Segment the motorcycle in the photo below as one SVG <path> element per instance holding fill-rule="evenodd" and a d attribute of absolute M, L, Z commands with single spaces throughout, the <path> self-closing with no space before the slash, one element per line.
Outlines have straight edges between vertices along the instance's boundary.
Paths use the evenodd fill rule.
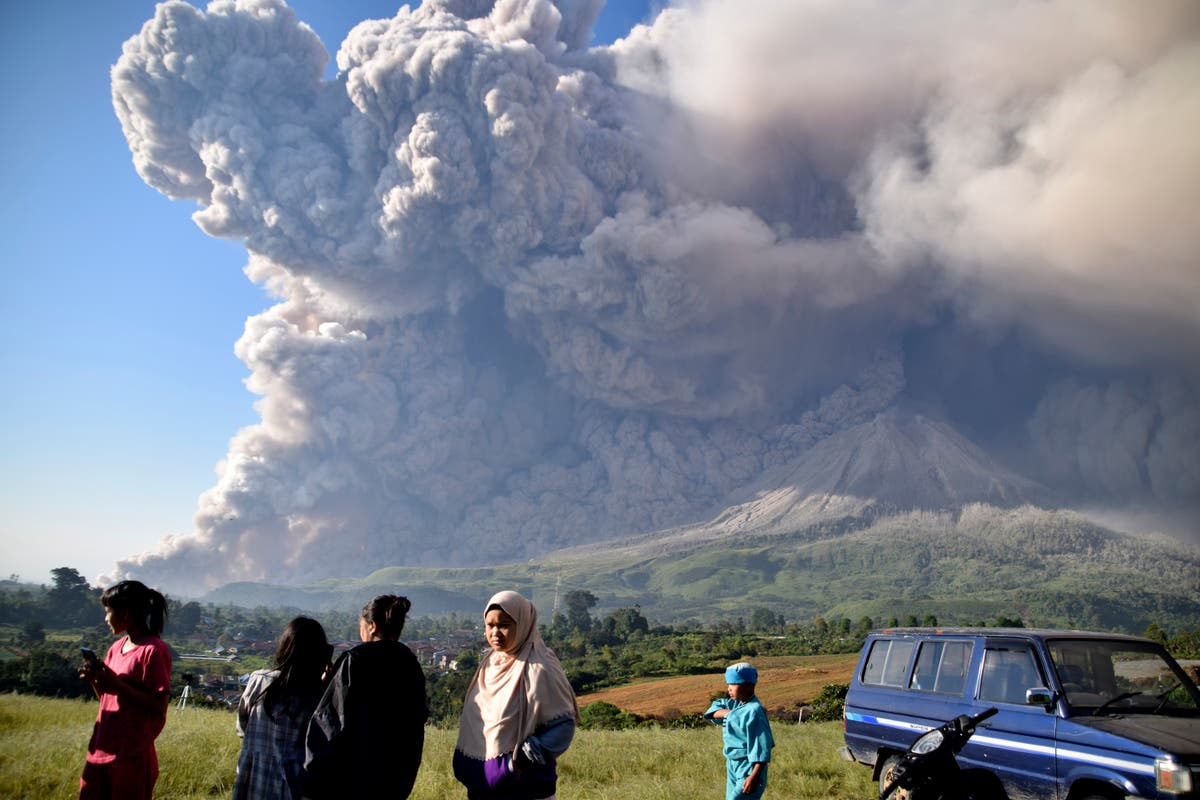
<path fill-rule="evenodd" d="M 915 740 L 903 756 L 894 756 L 886 762 L 880 772 L 880 800 L 980 800 L 991 793 L 975 790 L 961 772 L 955 757 L 971 737 L 979 724 L 997 713 L 998 709 L 993 707 L 973 716 L 961 715 L 932 730 L 927 731 Z"/>

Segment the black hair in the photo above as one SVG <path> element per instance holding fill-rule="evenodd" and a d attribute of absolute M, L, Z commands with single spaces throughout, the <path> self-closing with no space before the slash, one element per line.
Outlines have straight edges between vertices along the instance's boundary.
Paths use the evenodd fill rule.
<path fill-rule="evenodd" d="M 393 595 L 379 595 L 374 598 L 363 607 L 361 614 L 362 619 L 375 624 L 377 634 L 384 639 L 398 640 L 402 632 L 407 614 L 411 607 L 411 603 L 406 597 Z"/>
<path fill-rule="evenodd" d="M 274 664 L 280 675 L 265 689 L 264 708 L 269 715 L 276 704 L 289 698 L 310 699 L 321 690 L 323 674 L 332 657 L 332 648 L 320 623 L 308 617 L 298 616 L 288 623 L 281 635 L 275 652 Z"/>
<path fill-rule="evenodd" d="M 135 580 L 125 580 L 113 585 L 104 591 L 100 599 L 104 608 L 117 612 L 129 612 L 132 616 L 132 621 L 146 633 L 157 636 L 162 632 L 168 617 L 166 598 L 159 592 Z"/>

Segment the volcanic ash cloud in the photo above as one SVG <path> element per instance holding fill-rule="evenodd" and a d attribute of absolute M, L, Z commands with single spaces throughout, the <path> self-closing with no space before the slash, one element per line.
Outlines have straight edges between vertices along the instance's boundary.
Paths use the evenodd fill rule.
<path fill-rule="evenodd" d="M 142 179 L 169 197 L 196 202 L 195 222 L 208 234 L 245 242 L 248 277 L 271 288 L 279 304 L 248 321 L 235 352 L 248 365 L 263 421 L 235 435 L 214 487 L 201 498 L 195 530 L 119 567 L 123 571 L 192 586 L 242 579 L 290 580 L 367 572 L 388 564 L 474 563 L 524 558 L 563 545 L 704 518 L 763 471 L 892 405 L 904 392 L 911 331 L 934 331 L 948 315 L 985 339 L 1015 336 L 1077 382 L 1049 391 L 1029 437 L 1101 368 L 1143 387 L 1170 373 L 1175 400 L 1155 406 L 1184 414 L 1195 394 L 1200 300 L 1195 212 L 1200 205 L 1200 154 L 1186 135 L 1200 124 L 1198 9 L 1186 2 L 1136 9 L 1122 3 L 996 4 L 705 2 L 667 11 L 610 47 L 585 49 L 597 2 L 439 0 L 355 27 L 337 54 L 337 78 L 325 81 L 326 49 L 278 0 L 241 0 L 196 7 L 168 1 L 126 46 L 112 73 L 114 104 Z M 1200 433 L 1184 422 L 1154 463 L 1176 464 Z M 1056 464 L 1046 470 L 1086 483 L 1092 467 Z"/>

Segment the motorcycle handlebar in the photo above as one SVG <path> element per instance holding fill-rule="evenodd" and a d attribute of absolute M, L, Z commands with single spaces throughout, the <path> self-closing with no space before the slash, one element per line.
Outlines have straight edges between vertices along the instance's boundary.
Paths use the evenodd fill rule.
<path fill-rule="evenodd" d="M 972 727 L 989 718 L 998 713 L 999 709 L 996 707 L 992 707 L 970 718 L 970 723 Z"/>

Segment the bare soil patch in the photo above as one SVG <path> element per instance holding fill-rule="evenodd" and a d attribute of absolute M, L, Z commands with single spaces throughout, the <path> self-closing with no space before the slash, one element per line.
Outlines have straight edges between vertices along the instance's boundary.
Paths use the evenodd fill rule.
<path fill-rule="evenodd" d="M 759 671 L 757 694 L 760 701 L 771 712 L 794 710 L 816 697 L 826 684 L 849 683 L 859 654 L 848 654 L 813 656 L 778 656 L 749 659 Z M 649 679 L 580 696 L 578 700 L 580 706 L 599 701 L 609 702 L 624 710 L 644 716 L 667 718 L 687 713 L 700 713 L 707 709 L 713 696 L 725 694 L 724 674 L 715 671 L 711 674 Z"/>

